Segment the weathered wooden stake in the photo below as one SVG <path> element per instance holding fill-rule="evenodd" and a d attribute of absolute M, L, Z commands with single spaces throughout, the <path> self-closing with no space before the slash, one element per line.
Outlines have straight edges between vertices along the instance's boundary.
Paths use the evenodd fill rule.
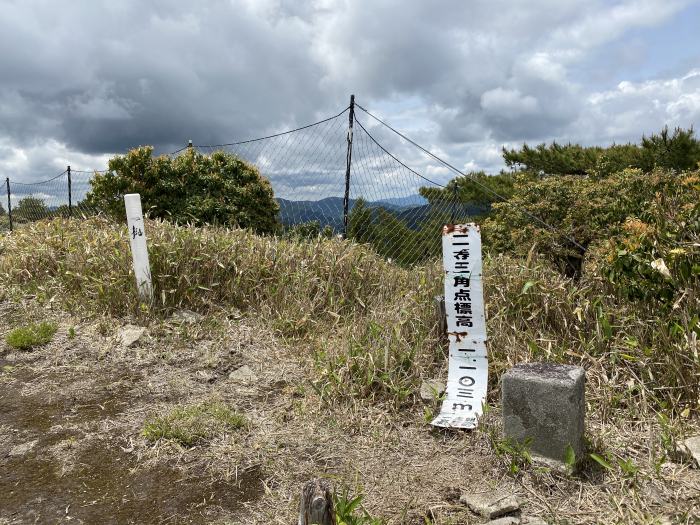
<path fill-rule="evenodd" d="M 299 525 L 336 525 L 335 513 L 332 495 L 333 491 L 331 484 L 326 479 L 315 479 L 306 482 L 303 487 L 301 496 L 300 507 Z"/>

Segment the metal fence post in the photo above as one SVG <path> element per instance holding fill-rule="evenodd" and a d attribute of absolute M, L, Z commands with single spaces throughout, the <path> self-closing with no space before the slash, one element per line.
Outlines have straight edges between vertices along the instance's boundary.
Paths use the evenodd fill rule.
<path fill-rule="evenodd" d="M 349 115 L 349 125 L 347 135 L 347 149 L 346 166 L 345 189 L 343 207 L 343 223 L 344 227 L 343 234 L 343 238 L 347 238 L 348 230 L 349 199 L 350 191 L 350 176 L 352 152 L 353 131 L 354 115 L 355 97 L 353 93 L 350 98 Z"/>
<path fill-rule="evenodd" d="M 10 231 L 13 231 L 12 211 L 11 202 L 11 197 L 10 180 L 8 176 L 6 179 L 7 194 L 8 204 L 8 211 L 9 227 Z"/>
<path fill-rule="evenodd" d="M 67 166 L 68 186 L 68 203 L 69 217 L 73 217 L 72 208 L 72 186 L 71 173 L 71 169 L 70 165 Z"/>
<path fill-rule="evenodd" d="M 456 218 L 456 211 L 458 196 L 458 191 L 457 184 L 455 183 L 453 191 L 453 197 L 451 217 L 450 222 L 451 224 L 455 224 Z"/>

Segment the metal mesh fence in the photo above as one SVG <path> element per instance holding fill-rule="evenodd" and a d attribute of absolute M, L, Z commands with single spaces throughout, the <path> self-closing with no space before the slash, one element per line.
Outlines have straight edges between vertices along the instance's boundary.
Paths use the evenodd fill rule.
<path fill-rule="evenodd" d="M 0 232 L 9 231 L 11 227 L 8 212 L 7 214 L 8 205 L 7 181 L 3 180 L 0 189 Z"/>
<path fill-rule="evenodd" d="M 97 211 L 85 205 L 84 199 L 91 188 L 90 182 L 97 171 L 85 171 L 71 170 L 71 187 L 72 217 L 84 217 L 93 214 Z"/>
<path fill-rule="evenodd" d="M 279 206 L 280 235 L 299 237 L 329 236 L 343 234 L 357 242 L 370 244 L 380 255 L 403 264 L 412 264 L 440 254 L 441 227 L 447 223 L 467 221 L 475 210 L 444 190 L 434 193 L 429 201 L 420 194 L 420 188 L 443 188 L 440 184 L 430 180 L 405 164 L 375 138 L 357 118 L 353 118 L 353 132 L 349 134 L 349 108 L 339 114 L 303 128 L 266 137 L 216 145 L 194 145 L 200 153 L 207 154 L 222 150 L 231 153 L 252 164 L 270 181 Z M 94 172 L 67 171 L 49 180 L 30 184 L 10 181 L 12 220 L 15 227 L 27 222 L 60 216 L 80 217 L 95 212 L 82 205 Z M 9 227 L 9 215 L 1 214 L 0 224 Z M 349 135 L 352 139 L 351 149 L 348 140 Z M 348 163 L 350 167 L 348 182 L 347 175 Z M 171 155 L 181 154 L 184 149 Z"/>
<path fill-rule="evenodd" d="M 11 213 L 14 227 L 25 223 L 58 216 L 69 216 L 67 181 L 67 173 L 65 172 L 45 181 L 34 183 L 11 182 Z"/>

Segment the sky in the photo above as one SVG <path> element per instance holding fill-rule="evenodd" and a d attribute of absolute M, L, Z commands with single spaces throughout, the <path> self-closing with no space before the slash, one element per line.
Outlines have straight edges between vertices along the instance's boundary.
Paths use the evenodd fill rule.
<path fill-rule="evenodd" d="M 25 183 L 50 178 L 70 165 L 77 170 L 105 169 L 108 158 L 139 145 L 153 145 L 157 152 L 170 152 L 193 140 L 195 144 L 219 144 L 266 135 L 314 122 L 343 110 L 354 92 L 357 102 L 462 170 L 497 172 L 503 167 L 500 148 L 551 141 L 599 144 L 634 141 L 665 126 L 698 126 L 700 119 L 700 0 L 547 0 L 509 1 L 321 0 L 317 1 L 269 0 L 150 1 L 122 0 L 0 0 L 0 176 Z M 358 119 L 377 140 L 410 167 L 439 182 L 447 182 L 452 174 L 358 111 Z"/>

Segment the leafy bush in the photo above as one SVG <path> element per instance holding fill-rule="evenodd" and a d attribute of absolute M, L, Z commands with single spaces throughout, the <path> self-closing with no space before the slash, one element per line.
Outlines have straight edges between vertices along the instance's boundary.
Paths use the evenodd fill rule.
<path fill-rule="evenodd" d="M 525 256 L 534 246 L 567 275 L 580 274 L 583 257 L 581 250 L 557 232 L 561 232 L 586 248 L 597 242 L 613 237 L 623 232 L 623 226 L 628 218 L 648 216 L 653 220 L 660 220 L 659 231 L 665 232 L 664 218 L 649 216 L 651 209 L 673 206 L 682 201 L 683 205 L 697 201 L 699 194 L 697 185 L 679 183 L 683 177 L 692 179 L 698 172 L 679 175 L 671 171 L 657 170 L 652 174 L 646 174 L 638 170 L 629 169 L 601 179 L 585 176 L 569 176 L 547 177 L 534 181 L 529 177 L 518 177 L 513 197 L 507 202 L 494 204 L 494 212 L 484 225 L 485 240 L 491 250 L 498 252 L 510 252 Z M 553 226 L 558 231 L 553 231 L 532 219 L 532 215 Z"/>
<path fill-rule="evenodd" d="M 223 432 L 239 429 L 246 425 L 246 419 L 223 404 L 215 402 L 175 408 L 168 414 L 146 422 L 143 431 L 144 437 L 152 442 L 161 439 L 172 440 L 184 446 L 189 447 L 208 440 Z"/>
<path fill-rule="evenodd" d="M 614 286 L 617 292 L 629 298 L 676 306 L 679 300 L 694 300 L 700 279 L 700 172 L 691 172 L 675 178 L 675 184 L 664 184 L 639 212 L 637 216 L 628 217 L 612 237 L 599 243 L 590 256 L 591 271 L 601 274 Z M 664 175 L 657 173 L 651 176 L 652 186 L 654 180 Z"/>
<path fill-rule="evenodd" d="M 49 322 L 43 322 L 39 323 L 34 323 L 12 330 L 6 337 L 6 343 L 13 348 L 21 350 L 26 350 L 49 343 L 57 331 L 57 324 Z"/>
<path fill-rule="evenodd" d="M 286 228 L 285 228 L 283 236 L 288 239 L 300 240 L 305 239 L 313 239 L 321 237 L 326 238 L 330 238 L 334 235 L 333 230 L 330 225 L 325 225 L 322 229 L 319 220 L 313 220 L 292 225 Z"/>
<path fill-rule="evenodd" d="M 505 198 L 509 198 L 513 193 L 515 178 L 513 173 L 503 171 L 496 175 L 488 175 L 482 171 L 480 172 L 472 172 L 465 176 L 459 176 L 449 181 L 444 188 L 428 187 L 420 187 L 420 194 L 432 204 L 443 202 L 450 203 L 454 201 L 461 203 L 467 203 L 481 207 L 481 211 L 487 212 L 492 204 Z"/>
<path fill-rule="evenodd" d="M 272 233 L 280 227 L 277 218 L 279 209 L 269 182 L 261 176 L 256 168 L 235 156 L 221 151 L 208 155 L 201 154 L 192 149 L 174 158 L 164 156 L 153 158 L 153 147 L 141 147 L 132 150 L 125 155 L 112 158 L 109 162 L 109 171 L 103 174 L 97 173 L 90 182 L 91 189 L 82 204 L 123 220 L 125 214 L 123 196 L 128 193 L 140 193 L 144 209 L 151 217 L 171 220 L 177 223 L 212 224 L 235 226 L 251 229 L 259 233 Z"/>
<path fill-rule="evenodd" d="M 49 214 L 49 210 L 46 205 L 43 199 L 32 196 L 28 196 L 21 199 L 16 206 L 13 206 L 12 212 L 13 220 L 20 222 L 34 221 L 46 218 Z"/>
<path fill-rule="evenodd" d="M 448 207 L 436 201 L 435 205 L 423 206 L 420 215 L 414 218 L 412 227 L 393 212 L 380 207 L 371 207 L 362 199 L 358 199 L 349 214 L 348 238 L 360 243 L 369 245 L 375 251 L 382 256 L 401 265 L 408 266 L 426 262 L 441 256 L 441 234 L 443 225 L 450 222 L 452 217 Z M 456 214 L 455 220 L 467 220 L 463 214 Z"/>

